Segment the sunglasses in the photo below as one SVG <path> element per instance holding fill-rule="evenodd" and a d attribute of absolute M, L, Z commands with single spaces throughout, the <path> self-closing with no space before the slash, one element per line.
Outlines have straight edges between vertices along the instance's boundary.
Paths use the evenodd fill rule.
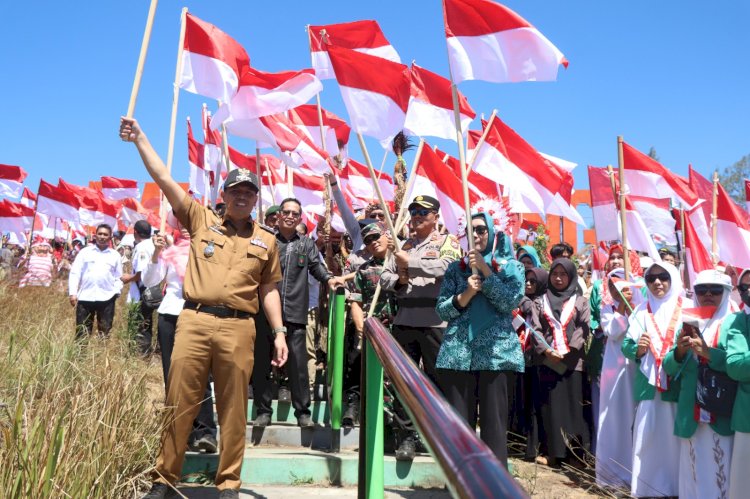
<path fill-rule="evenodd" d="M 375 212 L 370 214 L 370 217 L 373 218 L 381 220 L 384 220 L 385 218 L 385 214 L 381 212 Z"/>
<path fill-rule="evenodd" d="M 425 208 L 418 209 L 416 208 L 411 208 L 413 209 L 409 209 L 410 216 L 413 217 L 417 216 L 424 217 L 425 217 L 431 213 L 433 213 L 433 210 Z"/>
<path fill-rule="evenodd" d="M 748 284 L 739 284 L 737 287 L 738 291 L 741 293 L 747 293 L 750 289 L 750 285 Z"/>
<path fill-rule="evenodd" d="M 710 293 L 715 296 L 723 294 L 724 288 L 720 285 L 695 285 L 694 290 L 695 294 L 699 296 L 703 296 Z"/>
<path fill-rule="evenodd" d="M 473 230 L 476 234 L 481 236 L 487 233 L 488 233 L 488 227 L 484 226 L 475 226 L 477 227 L 473 227 Z"/>
<path fill-rule="evenodd" d="M 662 282 L 667 282 L 671 281 L 671 275 L 667 272 L 656 274 L 649 274 L 645 276 L 645 281 L 649 284 L 653 284 L 658 278 Z"/>
<path fill-rule="evenodd" d="M 364 238 L 363 243 L 367 246 L 380 239 L 381 235 L 371 235 Z"/>
<path fill-rule="evenodd" d="M 280 213 L 285 217 L 293 217 L 295 218 L 300 216 L 300 212 L 298 212 L 294 210 L 281 210 Z"/>

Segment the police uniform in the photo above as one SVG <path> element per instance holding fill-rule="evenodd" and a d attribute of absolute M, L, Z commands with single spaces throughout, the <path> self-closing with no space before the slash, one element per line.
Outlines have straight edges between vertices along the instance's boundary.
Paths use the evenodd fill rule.
<path fill-rule="evenodd" d="M 218 489 L 239 489 L 241 482 L 240 474 L 244 452 L 247 417 L 247 388 L 252 370 L 255 333 L 254 317 L 260 307 L 258 289 L 260 285 L 279 283 L 281 276 L 276 239 L 269 229 L 249 219 L 243 227 L 236 227 L 230 220 L 221 218 L 186 195 L 181 204 L 175 208 L 175 215 L 191 235 L 190 252 L 184 282 L 185 307 L 179 315 L 168 381 L 166 406 L 172 410 L 162 435 L 162 448 L 156 464 L 156 482 L 175 483 L 180 477 L 187 440 L 200 405 L 210 371 L 214 378 L 217 408 L 221 433 L 220 457 L 215 482 Z M 244 182 L 256 183 L 254 176 L 245 169 L 231 171 L 225 183 L 225 188 Z"/>

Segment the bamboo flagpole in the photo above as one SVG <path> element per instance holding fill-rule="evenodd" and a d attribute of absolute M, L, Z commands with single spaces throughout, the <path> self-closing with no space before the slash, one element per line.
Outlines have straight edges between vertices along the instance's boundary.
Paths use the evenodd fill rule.
<path fill-rule="evenodd" d="M 277 194 L 276 187 L 273 181 L 268 163 L 267 157 L 263 159 L 265 167 L 264 172 L 268 180 L 269 189 L 271 193 L 272 197 L 273 204 L 276 204 Z"/>
<path fill-rule="evenodd" d="M 619 196 L 619 203 L 621 226 L 621 241 L 623 248 L 624 278 L 628 281 L 631 270 L 630 267 L 630 261 L 627 240 L 626 217 L 626 200 L 625 196 L 627 187 L 625 183 L 624 172 L 623 143 L 623 136 L 617 136 L 618 158 Z"/>
<path fill-rule="evenodd" d="M 151 0 L 145 28 L 135 75 L 127 111 L 127 117 L 132 118 L 135 111 L 136 102 L 139 91 L 142 76 L 147 54 L 153 23 L 158 2 L 158 0 Z"/>
<path fill-rule="evenodd" d="M 712 230 L 712 246 L 711 255 L 714 266 L 716 266 L 719 260 L 718 255 L 717 223 L 718 205 L 718 190 L 719 180 L 718 171 L 715 171 L 713 177 L 712 202 L 712 214 L 711 218 Z"/>
<path fill-rule="evenodd" d="M 256 155 L 256 170 L 258 185 L 257 208 L 257 221 L 262 222 L 264 221 L 262 205 L 262 184 L 261 165 L 261 160 L 260 149 L 256 140 L 255 157 Z"/>
<path fill-rule="evenodd" d="M 483 145 L 490 130 L 490 128 L 497 114 L 497 110 L 493 109 L 490 117 L 487 121 L 487 125 L 483 131 L 482 135 L 477 143 L 472 155 L 470 162 L 466 164 L 467 171 L 471 168 L 475 160 L 482 145 Z"/>
<path fill-rule="evenodd" d="M 170 127 L 168 149 L 166 167 L 169 173 L 171 173 L 174 151 L 174 144 L 179 93 L 179 86 L 182 70 L 182 57 L 186 26 L 185 21 L 188 8 L 183 8 L 181 12 L 181 17 L 179 41 L 174 85 L 173 90 L 173 98 Z M 166 214 L 163 191 L 160 195 L 160 230 L 163 234 L 166 226 Z"/>
<path fill-rule="evenodd" d="M 381 207 L 385 215 L 385 219 L 387 227 L 393 237 L 394 243 L 398 248 L 398 242 L 397 235 L 387 204 L 386 204 L 379 185 L 377 181 L 374 169 L 363 137 L 361 133 L 357 132 L 358 139 L 373 185 Z"/>

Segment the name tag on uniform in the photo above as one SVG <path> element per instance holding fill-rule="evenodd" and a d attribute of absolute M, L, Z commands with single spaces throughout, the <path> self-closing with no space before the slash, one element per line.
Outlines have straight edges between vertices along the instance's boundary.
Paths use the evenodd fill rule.
<path fill-rule="evenodd" d="M 210 230 L 218 234 L 223 235 L 223 233 L 219 225 L 213 225 L 209 227 L 209 231 Z"/>
<path fill-rule="evenodd" d="M 267 246 L 261 239 L 257 238 L 250 241 L 250 244 L 256 246 L 266 249 L 268 248 Z"/>
<path fill-rule="evenodd" d="M 438 258 L 439 253 L 435 250 L 429 250 L 424 253 L 424 257 L 427 258 Z"/>

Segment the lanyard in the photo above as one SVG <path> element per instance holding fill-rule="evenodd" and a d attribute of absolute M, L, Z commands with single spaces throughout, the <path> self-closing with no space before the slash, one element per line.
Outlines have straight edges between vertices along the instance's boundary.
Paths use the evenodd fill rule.
<path fill-rule="evenodd" d="M 547 321 L 553 330 L 553 345 L 556 351 L 562 355 L 569 353 L 568 340 L 566 333 L 567 326 L 571 321 L 575 311 L 575 304 L 576 296 L 572 296 L 563 306 L 560 317 L 560 321 L 554 318 L 547 296 L 545 295 L 543 299 L 543 312 Z"/>
<path fill-rule="evenodd" d="M 679 297 L 674 310 L 667 329 L 666 334 L 662 334 L 652 314 L 650 304 L 647 307 L 650 322 L 657 334 L 655 339 L 651 334 L 650 350 L 655 360 L 657 373 L 656 380 L 656 388 L 660 391 L 666 391 L 668 388 L 668 380 L 663 384 L 661 379 L 662 363 L 665 356 L 671 348 L 674 341 L 674 334 L 677 323 L 681 313 L 682 301 L 682 297 Z M 655 343 L 661 344 L 658 353 L 657 351 L 658 347 Z"/>

